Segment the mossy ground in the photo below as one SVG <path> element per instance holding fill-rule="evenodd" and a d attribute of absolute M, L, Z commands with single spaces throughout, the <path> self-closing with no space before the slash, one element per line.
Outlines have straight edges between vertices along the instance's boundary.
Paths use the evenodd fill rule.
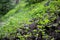
<path fill-rule="evenodd" d="M 5 24 L 1 26 L 3 27 L 0 27 L 0 36 L 1 40 L 5 40 L 3 39 L 10 40 L 18 40 L 16 39 L 23 40 L 59 40 L 60 37 L 57 35 L 60 35 L 59 31 L 60 33 L 60 28 L 59 30 L 60 26 L 60 13 L 59 15 L 60 11 L 60 4 L 59 6 L 60 2 L 59 0 L 53 0 L 47 1 L 49 0 L 44 0 L 40 2 L 35 3 L 35 2 L 31 4 L 29 2 L 25 2 L 24 0 L 22 1 L 20 2 L 22 3 L 20 3 L 13 9 L 6 14 L 6 15 L 1 18 L 4 22 Z"/>

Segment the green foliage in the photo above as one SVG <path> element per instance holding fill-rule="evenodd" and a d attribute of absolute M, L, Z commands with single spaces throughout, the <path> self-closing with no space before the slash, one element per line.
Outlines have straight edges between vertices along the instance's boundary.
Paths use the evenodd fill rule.
<path fill-rule="evenodd" d="M 45 31 L 46 30 L 45 27 L 46 25 L 48 25 L 53 22 L 56 18 L 59 17 L 57 13 L 55 13 L 57 10 L 60 10 L 60 8 L 59 8 L 60 5 L 59 5 L 60 1 L 58 0 L 58 1 L 55 1 L 56 0 L 50 1 L 50 3 L 48 4 L 48 6 L 46 6 L 47 0 L 45 0 L 42 2 L 41 0 L 37 0 L 35 1 L 35 0 L 33 0 L 34 1 L 30 0 L 28 1 L 28 3 L 26 3 L 26 1 L 23 0 L 23 1 L 21 1 L 21 3 L 17 5 L 15 8 L 10 11 L 4 17 L 2 17 L 2 20 L 5 22 L 5 25 L 3 25 L 3 27 L 0 27 L 0 36 L 5 37 L 7 36 L 7 37 L 11 37 L 13 35 L 13 37 L 16 36 L 20 38 L 20 40 L 25 40 L 25 39 L 27 40 L 28 37 L 31 37 L 32 35 L 36 37 L 38 37 L 38 35 L 41 35 L 39 33 L 42 33 L 43 36 L 43 38 L 46 38 L 48 40 L 49 36 L 47 33 L 45 33 Z M 35 4 L 28 5 L 29 2 L 31 2 L 32 1 L 32 3 L 35 3 Z M 35 29 L 37 26 L 38 30 L 37 29 Z M 47 27 L 51 27 L 51 25 Z M 53 40 L 54 38 L 50 39 Z M 19 31 L 18 34 L 17 31 Z M 24 33 L 24 34 L 21 34 L 21 33 Z M 30 31 L 32 31 L 31 33 Z M 10 35 L 12 33 L 12 35 Z M 25 33 L 27 33 L 25 34 Z M 6 35 L 6 34 L 8 34 Z M 39 1 L 40 1 L 40 2 Z M 36 2 L 36 3 L 35 2 Z M 26 5 L 27 5 L 27 6 Z M 59 11 L 60 12 L 60 11 Z M 13 34 L 14 33 L 14 34 Z"/>
<path fill-rule="evenodd" d="M 0 17 L 4 15 L 16 5 L 16 0 L 15 1 L 11 0 L 1 0 L 0 3 Z"/>
<path fill-rule="evenodd" d="M 38 3 L 43 1 L 45 0 L 27 0 L 27 1 L 29 4 L 33 4 Z"/>

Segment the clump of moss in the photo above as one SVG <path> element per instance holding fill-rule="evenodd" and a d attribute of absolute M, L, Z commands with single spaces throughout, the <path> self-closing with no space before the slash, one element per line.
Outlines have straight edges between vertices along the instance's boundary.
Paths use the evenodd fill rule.
<path fill-rule="evenodd" d="M 17 7 L 6 14 L 2 19 L 4 19 L 4 20 L 6 24 L 4 25 L 2 25 L 4 26 L 0 28 L 1 30 L 0 31 L 1 31 L 0 35 L 3 40 L 5 36 L 7 38 L 10 40 L 13 39 L 13 40 L 17 39 L 22 40 L 58 40 L 59 38 L 58 34 L 59 36 L 59 30 L 60 26 L 59 28 L 60 24 L 60 13 L 59 15 L 60 11 L 59 5 L 60 6 L 59 4 L 60 2 L 59 0 L 56 1 L 56 0 L 47 1 L 49 0 L 44 0 L 44 1 L 40 3 L 38 2 L 34 4 L 29 5 L 25 2 L 27 1 L 21 1 L 20 5 L 19 3 Z M 58 39 L 57 37 L 58 35 Z M 47 6 L 47 4 L 48 4 L 48 5 Z M 26 7 L 26 5 L 27 5 L 27 6 Z M 13 27 L 14 27 L 14 28 L 13 29 Z M 7 35 L 6 36 L 6 34 L 7 34 Z"/>

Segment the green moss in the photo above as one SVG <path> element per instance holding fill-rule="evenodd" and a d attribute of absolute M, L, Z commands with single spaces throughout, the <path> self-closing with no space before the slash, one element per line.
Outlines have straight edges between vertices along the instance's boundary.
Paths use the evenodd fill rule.
<path fill-rule="evenodd" d="M 54 21 L 57 17 L 55 13 L 56 10 L 58 10 L 58 6 L 57 5 L 59 5 L 60 6 L 58 3 L 60 2 L 60 1 L 51 1 L 49 5 L 50 6 L 44 6 L 47 1 L 46 0 L 40 3 L 39 2 L 34 4 L 28 5 L 29 4 L 24 1 L 20 1 L 22 2 L 15 7 L 15 8 L 10 11 L 3 17 L 2 18 L 3 21 L 5 21 L 5 25 L 4 26 L 0 28 L 0 32 L 1 30 L 0 35 L 6 36 L 5 35 L 6 32 L 8 35 L 13 32 L 17 33 L 16 32 L 19 27 L 21 29 L 22 28 L 23 30 L 26 23 L 28 25 L 28 28 L 30 24 L 35 23 L 38 25 L 39 30 L 36 34 L 33 35 L 37 35 L 37 33 L 39 33 L 41 30 L 43 35 L 44 33 L 45 35 L 44 29 L 45 25 L 46 25 Z M 18 36 L 18 37 L 22 39 L 20 40 L 25 40 L 24 37 L 25 36 L 21 37 L 23 35 Z M 33 33 L 37 31 L 38 30 L 33 30 Z M 26 34 L 25 37 L 30 36 Z M 32 22 L 28 21 L 31 20 L 32 20 Z M 26 28 L 25 31 L 27 30 L 28 31 Z M 35 20 L 33 19 L 36 18 Z M 30 28 L 29 30 L 31 30 Z M 44 3 L 43 4 L 43 2 L 44 2 Z M 58 4 L 56 4 L 56 3 L 57 3 Z M 27 31 L 27 33 L 28 33 L 28 32 Z M 32 34 L 32 33 L 31 32 L 31 34 Z"/>

